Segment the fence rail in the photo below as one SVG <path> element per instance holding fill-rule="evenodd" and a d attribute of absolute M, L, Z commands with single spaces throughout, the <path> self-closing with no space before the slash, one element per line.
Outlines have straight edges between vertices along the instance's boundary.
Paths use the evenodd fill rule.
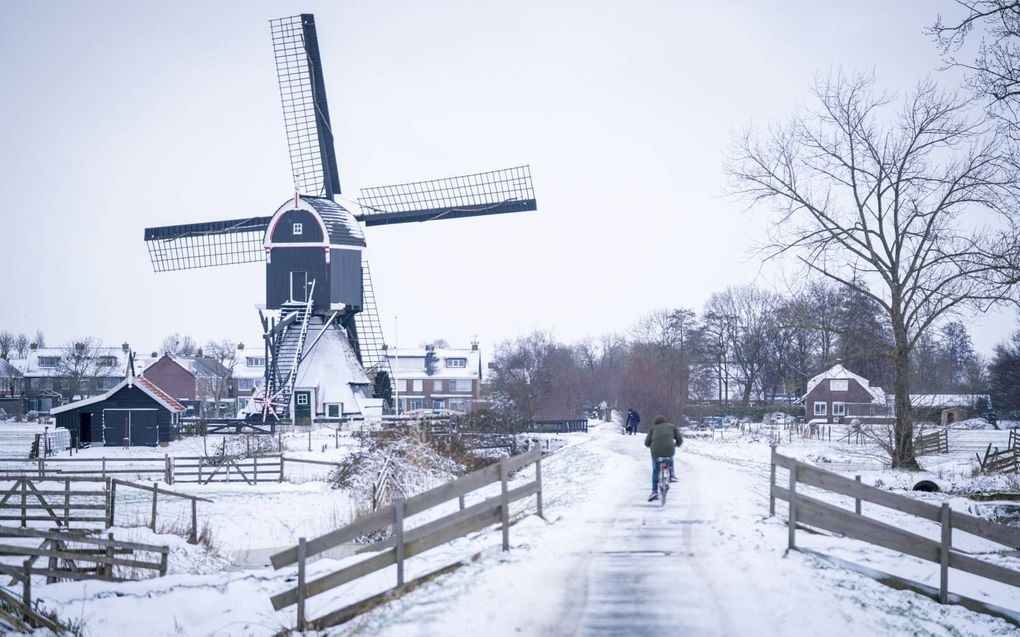
<path fill-rule="evenodd" d="M 192 456 L 172 458 L 170 484 L 181 483 L 189 483 L 208 484 L 212 482 L 244 482 L 250 485 L 267 482 L 282 482 L 284 478 L 284 460 L 282 454 L 269 454 L 245 458 Z"/>
<path fill-rule="evenodd" d="M 531 433 L 563 433 L 588 432 L 588 423 L 587 419 L 559 419 L 555 420 L 537 420 L 528 425 L 523 428 L 524 432 Z"/>
<path fill-rule="evenodd" d="M 796 549 L 795 532 L 798 524 L 814 527 L 940 564 L 940 585 L 936 601 L 958 603 L 1010 618 L 1012 613 L 978 601 L 949 594 L 949 572 L 951 568 L 1020 588 L 1020 571 L 983 560 L 953 547 L 953 530 L 961 531 L 1015 550 L 1020 548 L 1020 530 L 957 511 L 951 510 L 947 502 L 939 506 L 863 484 L 858 480 L 820 469 L 795 459 L 778 454 L 773 446 L 771 458 L 770 485 L 770 515 L 774 515 L 776 499 L 788 502 L 788 543 L 790 549 Z M 939 541 L 886 522 L 863 515 L 861 505 L 865 502 L 938 523 L 942 532 Z M 798 485 L 807 486 L 855 499 L 855 507 L 852 511 L 798 492 Z M 776 481 L 776 467 L 785 468 L 789 474 L 788 487 L 779 486 Z"/>
<path fill-rule="evenodd" d="M 69 528 L 72 523 L 104 523 L 108 522 L 109 498 L 109 485 L 107 481 L 99 478 L 45 477 L 23 476 L 10 480 L 10 486 L 0 489 L 0 523 L 19 522 L 22 527 L 28 526 L 28 522 L 49 522 L 59 527 Z M 62 488 L 46 487 L 47 483 L 63 484 Z"/>
<path fill-rule="evenodd" d="M 346 526 L 308 541 L 301 537 L 298 545 L 272 556 L 271 561 L 275 570 L 297 563 L 297 583 L 295 587 L 273 596 L 271 602 L 276 610 L 297 605 L 297 630 L 321 630 L 345 621 L 351 616 L 350 606 L 309 621 L 305 617 L 305 600 L 389 566 L 396 565 L 396 592 L 412 585 L 404 581 L 404 561 L 413 556 L 497 523 L 501 524 L 503 550 L 509 550 L 509 506 L 513 502 L 535 495 L 538 515 L 542 515 L 541 452 L 537 447 L 527 453 L 503 459 L 499 462 L 408 499 L 400 499 Z M 370 533 L 390 530 L 389 538 L 363 547 L 359 552 L 380 551 L 373 556 L 311 581 L 306 581 L 305 575 L 308 558 Z M 460 510 L 408 530 L 405 523 L 407 518 L 446 503 L 458 498 Z M 501 484 L 500 495 L 488 498 L 476 504 L 465 506 L 464 498 L 467 494 L 497 482 Z M 536 465 L 535 479 L 511 490 L 508 483 L 509 473 L 532 464 Z"/>
<path fill-rule="evenodd" d="M 947 428 L 927 434 L 921 434 L 916 437 L 914 441 L 915 455 L 942 454 L 949 454 L 948 432 Z"/>
<path fill-rule="evenodd" d="M 1000 449 L 989 444 L 983 458 L 980 454 L 976 454 L 980 469 L 982 473 L 1020 472 L 1020 437 L 1015 430 L 1011 430 L 1006 448 Z"/>

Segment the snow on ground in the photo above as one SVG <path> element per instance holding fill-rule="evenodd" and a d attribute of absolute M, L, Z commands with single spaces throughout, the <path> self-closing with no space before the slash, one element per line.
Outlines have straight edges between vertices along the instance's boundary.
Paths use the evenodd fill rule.
<path fill-rule="evenodd" d="M 681 634 L 869 635 L 876 634 L 955 635 L 1020 634 L 1003 621 L 892 589 L 801 552 L 787 553 L 783 503 L 777 503 L 777 517 L 767 518 L 769 450 L 765 436 L 728 433 L 720 440 L 689 438 L 677 462 L 680 479 L 664 508 L 645 502 L 650 480 L 648 456 L 641 437 L 621 436 L 617 425 L 602 424 L 587 433 L 557 436 L 569 444 L 543 461 L 545 521 L 534 515 L 534 498 L 515 504 L 510 552 L 501 552 L 497 526 L 407 560 L 408 579 L 479 554 L 481 558 L 345 625 L 328 630 L 328 635 L 508 635 L 625 634 L 661 634 L 657 621 Z M 89 634 L 136 634 L 140 624 L 152 635 L 266 635 L 294 625 L 294 608 L 274 612 L 268 598 L 293 586 L 295 567 L 275 571 L 265 566 L 268 554 L 295 542 L 298 536 L 312 537 L 350 521 L 354 505 L 344 493 L 313 480 L 299 484 L 174 486 L 216 501 L 199 504 L 199 517 L 209 526 L 218 552 L 188 545 L 175 535 L 157 535 L 143 528 L 116 529 L 118 537 L 173 546 L 168 577 L 128 583 L 72 582 L 35 586 L 34 593 L 71 619 L 83 619 Z M 855 541 L 798 532 L 799 545 L 937 586 L 938 567 Z M 795 438 L 779 451 L 849 474 L 862 473 L 866 482 L 902 488 L 918 475 L 886 471 L 877 458 L 860 458 L 862 449 Z M 391 567 L 309 600 L 308 616 L 313 618 L 394 586 L 395 570 Z M 1018 591 L 952 571 L 952 591 L 1020 610 Z M 365 558 L 350 556 L 348 548 L 309 563 L 309 580 Z M 313 433 L 313 452 L 307 452 L 307 440 L 290 440 L 293 451 L 314 458 L 341 457 L 357 447 L 352 439 L 324 452 Z M 150 500 L 141 493 L 122 502 L 118 493 L 118 514 L 144 525 Z M 967 474 L 962 449 L 930 463 L 931 475 Z M 936 527 L 883 509 L 882 519 L 936 538 Z M 961 534 L 956 539 L 965 550 L 986 551 L 999 548 Z M 161 505 L 159 529 L 179 523 L 173 512 Z M 967 510 L 973 503 L 956 494 L 949 499 L 954 509 Z M 468 499 L 468 505 L 499 492 L 496 484 Z M 995 557 L 997 561 L 1020 567 L 1016 557 Z M 533 468 L 514 476 L 515 481 L 530 479 Z M 936 502 L 946 495 L 914 494 Z M 417 526 L 438 512 L 411 520 Z M 335 442 L 327 431 L 322 442 Z M 134 450 L 107 450 L 133 455 Z"/>

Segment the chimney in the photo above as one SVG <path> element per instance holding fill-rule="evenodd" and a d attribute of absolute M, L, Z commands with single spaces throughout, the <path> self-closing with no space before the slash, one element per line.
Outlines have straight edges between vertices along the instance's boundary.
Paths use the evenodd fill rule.
<path fill-rule="evenodd" d="M 122 352 L 127 353 L 129 352 L 129 345 L 127 342 L 123 342 L 121 346 Z"/>
<path fill-rule="evenodd" d="M 198 348 L 195 356 L 197 357 L 195 358 L 203 358 L 203 350 L 202 348 Z"/>
<path fill-rule="evenodd" d="M 158 352 L 155 352 L 155 351 L 151 353 L 151 357 L 154 359 L 158 358 Z"/>
<path fill-rule="evenodd" d="M 239 342 L 237 346 L 237 348 L 239 351 L 243 351 L 245 348 L 243 342 Z"/>
<path fill-rule="evenodd" d="M 471 351 L 478 351 L 479 347 L 479 343 L 477 339 L 473 339 L 471 342 Z"/>
<path fill-rule="evenodd" d="M 29 348 L 30 346 L 30 350 L 34 351 L 38 349 L 38 344 L 35 342 L 31 342 Z"/>

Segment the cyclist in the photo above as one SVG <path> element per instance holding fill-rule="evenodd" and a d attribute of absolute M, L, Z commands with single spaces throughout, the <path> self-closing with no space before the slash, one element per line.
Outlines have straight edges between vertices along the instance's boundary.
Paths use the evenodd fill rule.
<path fill-rule="evenodd" d="M 650 448 L 652 464 L 652 492 L 648 499 L 649 503 L 659 498 L 658 489 L 659 473 L 656 458 L 669 457 L 670 482 L 676 482 L 673 458 L 677 447 L 683 444 L 683 439 L 678 429 L 661 416 L 656 416 L 653 422 L 653 426 L 646 435 L 645 446 Z"/>

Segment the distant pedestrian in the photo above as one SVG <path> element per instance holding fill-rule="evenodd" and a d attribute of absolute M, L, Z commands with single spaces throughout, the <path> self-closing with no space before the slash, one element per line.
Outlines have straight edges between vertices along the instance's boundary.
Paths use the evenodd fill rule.
<path fill-rule="evenodd" d="M 633 435 L 637 433 L 640 420 L 639 412 L 633 409 L 628 409 L 628 414 L 625 426 L 625 433 L 629 435 Z"/>

